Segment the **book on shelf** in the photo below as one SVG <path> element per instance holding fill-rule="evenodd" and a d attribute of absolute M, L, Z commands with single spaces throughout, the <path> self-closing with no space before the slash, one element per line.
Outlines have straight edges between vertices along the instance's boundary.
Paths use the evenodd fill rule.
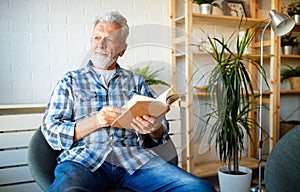
<path fill-rule="evenodd" d="M 169 107 L 175 102 L 185 95 L 183 94 L 174 93 L 176 94 L 170 94 L 172 87 L 170 87 L 158 97 L 157 98 L 153 98 L 137 94 L 132 98 L 123 106 L 121 107 L 125 109 L 125 111 L 118 118 L 114 120 L 111 126 L 122 128 L 131 128 L 130 124 L 134 118 L 141 116 L 146 115 L 154 117 L 158 117 L 169 110 Z"/>

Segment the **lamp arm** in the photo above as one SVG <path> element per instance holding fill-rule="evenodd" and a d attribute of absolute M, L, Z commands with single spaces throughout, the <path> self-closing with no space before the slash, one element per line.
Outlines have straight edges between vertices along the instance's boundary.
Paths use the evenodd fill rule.
<path fill-rule="evenodd" d="M 260 96 L 259 115 L 259 124 L 260 128 L 262 124 L 262 115 L 261 111 L 262 105 L 262 90 L 263 78 L 262 73 L 260 73 L 259 80 L 259 92 Z M 265 26 L 263 30 L 261 35 L 260 48 L 261 48 L 260 51 L 260 65 L 262 69 L 263 66 L 263 51 L 264 35 L 266 30 L 269 26 L 271 23 L 271 19 Z"/>

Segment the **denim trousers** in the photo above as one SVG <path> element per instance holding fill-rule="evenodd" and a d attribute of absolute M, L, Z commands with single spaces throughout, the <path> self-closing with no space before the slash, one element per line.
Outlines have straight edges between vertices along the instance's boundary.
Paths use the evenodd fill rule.
<path fill-rule="evenodd" d="M 128 173 L 124 168 L 116 166 L 105 161 L 94 173 L 84 166 L 78 163 L 70 161 L 66 161 L 58 164 L 55 170 L 55 180 L 49 188 L 48 192 L 100 192 L 111 186 L 129 189 L 133 191 L 143 192 L 152 191 L 165 191 L 207 192 L 215 192 L 214 187 L 207 181 L 199 178 L 185 171 L 178 167 L 168 163 L 159 157 L 155 157 L 140 169 L 131 174 Z"/>

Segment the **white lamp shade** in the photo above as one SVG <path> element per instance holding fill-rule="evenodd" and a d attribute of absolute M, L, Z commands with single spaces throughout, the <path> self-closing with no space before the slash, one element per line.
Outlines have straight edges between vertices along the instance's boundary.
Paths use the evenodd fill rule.
<path fill-rule="evenodd" d="M 286 14 L 278 13 L 274 10 L 271 10 L 269 14 L 270 14 L 271 18 L 271 25 L 276 36 L 282 36 L 288 33 L 294 28 L 295 24 L 295 20 L 287 15 Z"/>

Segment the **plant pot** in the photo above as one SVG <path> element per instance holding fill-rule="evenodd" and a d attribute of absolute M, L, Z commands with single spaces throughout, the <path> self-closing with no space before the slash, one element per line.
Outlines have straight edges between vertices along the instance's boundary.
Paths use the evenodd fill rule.
<path fill-rule="evenodd" d="M 296 23 L 300 23 L 300 15 L 294 15 L 293 17 Z"/>
<path fill-rule="evenodd" d="M 248 168 L 240 166 L 239 167 L 239 171 L 244 173 L 246 174 L 240 175 L 234 175 L 226 173 L 228 170 L 228 166 L 218 167 L 218 174 L 220 190 L 222 192 L 248 192 L 250 191 L 250 187 L 252 176 L 252 170 Z"/>
<path fill-rule="evenodd" d="M 282 49 L 282 54 L 285 55 L 291 55 L 292 54 L 293 46 L 283 46 Z"/>
<path fill-rule="evenodd" d="M 211 14 L 212 10 L 212 5 L 210 4 L 208 4 L 204 3 L 206 4 L 201 4 L 200 7 L 200 13 L 203 14 Z"/>
<path fill-rule="evenodd" d="M 290 85 L 291 89 L 294 90 L 300 90 L 300 77 L 291 77 L 290 79 L 289 77 Z"/>

